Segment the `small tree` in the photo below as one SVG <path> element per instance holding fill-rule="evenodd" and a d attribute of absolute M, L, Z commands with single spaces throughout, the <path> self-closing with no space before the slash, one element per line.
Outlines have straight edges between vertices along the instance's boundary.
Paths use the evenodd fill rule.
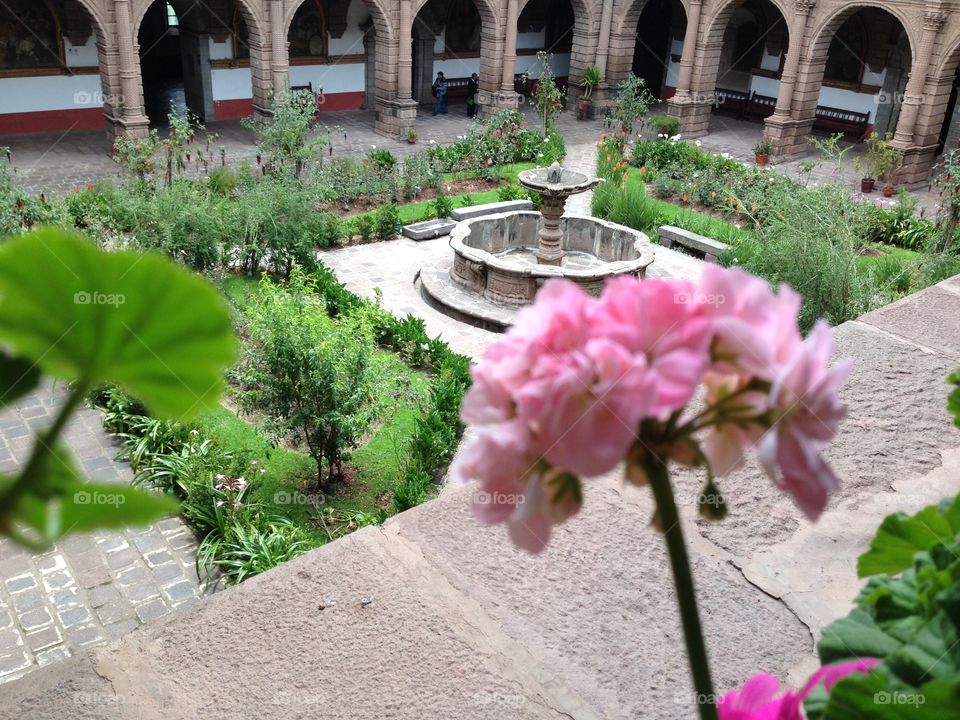
<path fill-rule="evenodd" d="M 362 319 L 346 318 L 335 322 L 328 317 L 312 283 L 298 267 L 291 274 L 289 289 L 284 289 L 264 277 L 257 301 L 249 312 L 247 331 L 252 340 L 237 371 L 243 388 L 239 403 L 245 412 L 266 415 L 265 429 L 279 440 L 286 438 L 307 447 L 317 466 L 318 483 L 330 482 L 342 476 L 344 459 L 368 428 L 375 410 L 372 400 L 374 379 L 370 364 L 375 348 L 372 332 Z"/>
<path fill-rule="evenodd" d="M 138 138 L 127 133 L 120 135 L 114 142 L 112 154 L 113 160 L 122 167 L 130 175 L 134 177 L 139 188 L 143 188 L 148 182 L 148 177 L 156 170 L 157 162 L 157 153 L 161 143 L 157 131 L 153 130 L 145 138 Z"/>
<path fill-rule="evenodd" d="M 960 223 L 960 150 L 951 150 L 944 157 L 937 169 L 937 173 L 933 182 L 932 188 L 939 191 L 939 199 L 935 233 L 931 239 L 928 250 L 933 253 L 944 253 L 953 248 Z"/>
<path fill-rule="evenodd" d="M 266 119 L 254 117 L 242 120 L 241 124 L 257 133 L 259 138 L 258 153 L 266 159 L 268 171 L 275 173 L 290 173 L 296 178 L 300 178 L 306 165 L 315 158 L 323 158 L 319 148 L 330 144 L 331 129 L 316 122 L 316 96 L 310 91 L 285 91 L 271 99 L 272 117 Z"/>
<path fill-rule="evenodd" d="M 621 129 L 625 131 L 627 135 L 633 135 L 635 124 L 647 114 L 651 105 L 655 104 L 657 100 L 648 89 L 644 80 L 631 73 L 628 77 L 617 86 L 617 95 L 612 110 L 612 116 L 618 123 Z"/>
<path fill-rule="evenodd" d="M 552 68 L 552 56 L 540 50 L 537 54 L 539 73 L 539 77 L 531 95 L 532 104 L 542 119 L 544 136 L 552 124 L 553 118 L 560 112 L 564 97 L 563 93 L 557 86 L 555 77 Z M 524 78 L 525 83 L 529 81 L 528 73 Z"/>

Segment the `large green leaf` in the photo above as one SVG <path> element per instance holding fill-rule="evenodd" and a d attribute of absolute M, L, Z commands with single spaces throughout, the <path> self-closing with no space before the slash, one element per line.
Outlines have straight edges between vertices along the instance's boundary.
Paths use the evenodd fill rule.
<path fill-rule="evenodd" d="M 941 680 L 932 681 L 918 688 L 900 688 L 890 683 L 888 678 L 882 673 L 871 673 L 870 675 L 854 674 L 838 683 L 831 692 L 827 706 L 822 713 L 807 705 L 810 720 L 927 720 L 960 720 L 960 684 Z"/>
<path fill-rule="evenodd" d="M 40 379 L 40 371 L 36 363 L 20 358 L 12 357 L 0 350 L 0 408 L 11 405 L 19 399 L 36 388 Z"/>
<path fill-rule="evenodd" d="M 0 249 L 0 341 L 10 343 L 19 355 L 36 361 L 45 371 L 57 377 L 82 380 L 87 387 L 105 382 L 121 385 L 157 415 L 185 418 L 215 404 L 222 389 L 223 371 L 234 359 L 234 342 L 228 308 L 212 285 L 161 256 L 124 252 L 103 253 L 87 240 L 60 230 L 46 229 L 8 240 Z"/>
<path fill-rule="evenodd" d="M 125 484 L 88 483 L 81 478 L 69 453 L 62 446 L 45 455 L 41 481 L 31 486 L 20 498 L 12 517 L 37 532 L 48 545 L 67 533 L 88 531 L 98 528 L 143 525 L 178 511 L 178 504 L 173 498 L 156 493 L 139 490 Z M 5 486 L 11 480 L 4 479 Z"/>
<path fill-rule="evenodd" d="M 954 416 L 955 424 L 960 428 L 960 370 L 955 370 L 950 376 L 948 381 L 956 387 L 951 393 L 948 398 L 948 411 Z"/>
<path fill-rule="evenodd" d="M 884 573 L 894 575 L 911 566 L 917 553 L 927 551 L 937 546 L 955 541 L 960 530 L 960 496 L 950 501 L 928 507 L 909 517 L 900 512 L 886 517 L 870 545 L 870 549 L 858 559 L 858 573 L 860 577 L 867 577 Z"/>

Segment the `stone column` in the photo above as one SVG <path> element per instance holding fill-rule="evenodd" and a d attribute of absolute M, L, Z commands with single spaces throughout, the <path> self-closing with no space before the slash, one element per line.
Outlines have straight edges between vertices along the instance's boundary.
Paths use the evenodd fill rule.
<path fill-rule="evenodd" d="M 695 67 L 703 49 L 699 41 L 700 24 L 702 12 L 703 0 L 690 0 L 688 19 L 681 61 L 681 66 L 676 94 L 667 101 L 668 113 L 680 120 L 680 132 L 687 137 L 697 137 L 705 135 L 709 130 L 710 117 L 713 104 L 713 89 L 709 93 L 693 92 L 693 76 Z"/>
<path fill-rule="evenodd" d="M 285 30 L 284 9 L 283 0 L 272 0 L 270 4 L 271 46 L 271 72 L 274 95 L 279 96 L 289 88 L 289 69 L 288 44 Z"/>
<path fill-rule="evenodd" d="M 397 94 L 399 100 L 412 100 L 412 26 L 413 22 L 411 0 L 399 0 L 399 19 L 398 34 L 399 42 L 397 68 L 398 75 L 397 82 Z"/>
<path fill-rule="evenodd" d="M 679 73 L 676 95 L 690 99 L 690 94 L 694 64 L 698 48 L 698 41 L 700 18 L 702 10 L 702 0 L 692 0 L 690 4 Z"/>
<path fill-rule="evenodd" d="M 412 31 L 414 19 L 411 0 L 399 0 L 399 5 L 397 33 L 398 43 L 396 53 L 396 79 L 388 97 L 378 98 L 375 125 L 378 132 L 389 135 L 405 135 L 408 130 L 416 127 L 417 102 L 412 98 L 413 46 L 413 35 Z M 384 66 L 378 62 L 378 71 Z"/>
<path fill-rule="evenodd" d="M 145 137 L 149 131 L 149 120 L 145 115 L 141 86 L 141 72 L 139 56 L 135 50 L 134 37 L 130 0 L 115 0 L 114 8 L 119 54 L 119 62 L 122 96 L 122 111 L 120 119 L 121 131 L 139 137 Z"/>
<path fill-rule="evenodd" d="M 946 20 L 946 14 L 938 11 L 927 11 L 924 15 L 923 30 L 917 56 L 914 60 L 903 103 L 894 139 L 895 144 L 905 150 L 914 144 L 914 134 L 920 105 L 923 101 L 923 95 L 930 67 L 931 56 L 939 33 Z"/>
<path fill-rule="evenodd" d="M 765 121 L 764 137 L 772 142 L 774 155 L 781 157 L 792 157 L 803 153 L 805 149 L 806 130 L 794 111 L 794 101 L 802 55 L 806 47 L 806 42 L 810 21 L 817 0 L 796 0 L 794 7 L 794 22 L 792 27 L 783 71 L 781 76 L 778 96 L 774 114 Z"/>
<path fill-rule="evenodd" d="M 518 32 L 517 27 L 519 16 L 519 0 L 506 0 L 506 23 L 504 41 L 501 86 L 497 98 L 497 109 L 516 109 L 519 105 L 519 97 L 516 92 L 514 82 L 516 73 L 517 41 Z"/>
<path fill-rule="evenodd" d="M 607 62 L 609 54 L 610 40 L 614 0 L 603 0 L 603 4 L 602 8 L 596 60 L 596 64 L 600 71 L 602 77 L 606 77 Z"/>
<path fill-rule="evenodd" d="M 931 164 L 939 147 L 936 142 L 924 145 L 924 139 L 917 140 L 918 118 L 921 105 L 925 102 L 932 55 L 939 33 L 947 18 L 946 14 L 935 9 L 925 12 L 921 39 L 906 88 L 895 135 L 891 145 L 901 150 L 903 154 L 903 161 L 893 181 L 913 187 L 920 186 L 928 182 Z"/>

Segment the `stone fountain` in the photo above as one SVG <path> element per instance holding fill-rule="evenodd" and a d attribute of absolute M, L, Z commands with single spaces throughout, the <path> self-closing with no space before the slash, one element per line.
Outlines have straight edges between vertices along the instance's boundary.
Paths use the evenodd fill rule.
<path fill-rule="evenodd" d="M 564 278 L 579 284 L 588 294 L 599 295 L 607 278 L 622 275 L 643 276 L 654 259 L 653 247 L 648 237 L 642 232 L 584 215 L 564 214 L 567 197 L 593 189 L 604 180 L 563 168 L 556 162 L 551 167 L 531 169 L 520 173 L 518 179 L 522 186 L 541 195 L 543 212 L 519 211 L 478 217 L 460 222 L 449 237 L 453 255 L 423 267 L 418 277 L 422 293 L 429 302 L 452 317 L 495 330 L 501 330 L 508 326 L 519 307 L 532 302 L 540 285 L 552 278 Z"/>

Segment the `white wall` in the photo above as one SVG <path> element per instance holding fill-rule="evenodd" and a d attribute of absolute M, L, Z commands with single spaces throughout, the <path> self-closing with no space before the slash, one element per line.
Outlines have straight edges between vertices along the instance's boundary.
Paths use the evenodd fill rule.
<path fill-rule="evenodd" d="M 326 93 L 365 92 L 365 63 L 354 63 L 352 64 L 334 64 L 299 66 L 290 66 L 290 85 L 295 86 L 302 86 L 311 83 L 315 92 L 322 90 Z"/>
<path fill-rule="evenodd" d="M 95 34 L 92 34 L 85 45 L 81 46 L 73 46 L 68 38 L 63 39 L 66 58 L 66 64 L 68 68 L 85 67 L 99 67 L 99 62 Z"/>
<path fill-rule="evenodd" d="M 209 51 L 211 60 L 229 60 L 233 59 L 233 39 L 232 34 L 225 42 L 221 43 L 215 42 L 211 36 L 209 39 Z"/>
<path fill-rule="evenodd" d="M 517 49 L 542 49 L 545 45 L 545 28 L 538 32 L 518 33 L 517 44 Z"/>
<path fill-rule="evenodd" d="M 435 77 L 438 72 L 443 72 L 447 78 L 463 78 L 468 77 L 473 73 L 480 73 L 480 58 L 454 58 L 452 57 L 446 60 L 434 60 L 433 65 L 433 76 Z"/>
<path fill-rule="evenodd" d="M 770 97 L 778 97 L 780 82 L 778 79 L 761 76 L 752 76 L 751 80 L 750 91 Z"/>
<path fill-rule="evenodd" d="M 2 106 L 2 113 L 16 113 L 58 110 L 82 110 L 102 108 L 104 102 L 99 73 L 93 75 L 22 77 L 0 79 L 0 95 L 3 99 Z"/>
<path fill-rule="evenodd" d="M 684 43 L 683 39 L 678 39 L 674 38 L 671 43 L 670 51 L 670 55 L 667 59 L 667 69 L 665 79 L 665 85 L 668 87 L 675 87 L 679 84 L 680 62 L 672 60 L 674 56 L 681 57 L 682 55 Z M 655 91 L 660 90 L 655 88 Z"/>
<path fill-rule="evenodd" d="M 764 48 L 763 56 L 760 65 L 761 69 L 763 69 L 778 72 L 780 68 L 782 54 L 768 54 Z"/>
<path fill-rule="evenodd" d="M 219 69 L 215 68 L 211 70 L 212 82 L 212 95 L 214 101 L 235 100 L 253 98 L 251 68 L 239 68 Z"/>
<path fill-rule="evenodd" d="M 362 0 L 352 0 L 348 10 L 347 19 L 347 28 L 341 38 L 328 38 L 328 54 L 333 55 L 356 55 L 364 53 L 363 32 L 360 27 L 369 19 L 370 15 Z"/>
<path fill-rule="evenodd" d="M 865 113 L 870 113 L 870 122 L 874 121 L 876 117 L 876 94 L 858 93 L 840 88 L 822 87 L 818 99 L 818 105 L 831 107 Z"/>
<path fill-rule="evenodd" d="M 536 78 L 540 76 L 538 58 L 534 55 L 517 56 L 516 67 L 516 73 L 519 74 L 529 73 L 529 77 Z M 558 53 L 552 55 L 551 69 L 556 77 L 561 77 L 568 76 L 570 67 L 571 53 Z"/>

